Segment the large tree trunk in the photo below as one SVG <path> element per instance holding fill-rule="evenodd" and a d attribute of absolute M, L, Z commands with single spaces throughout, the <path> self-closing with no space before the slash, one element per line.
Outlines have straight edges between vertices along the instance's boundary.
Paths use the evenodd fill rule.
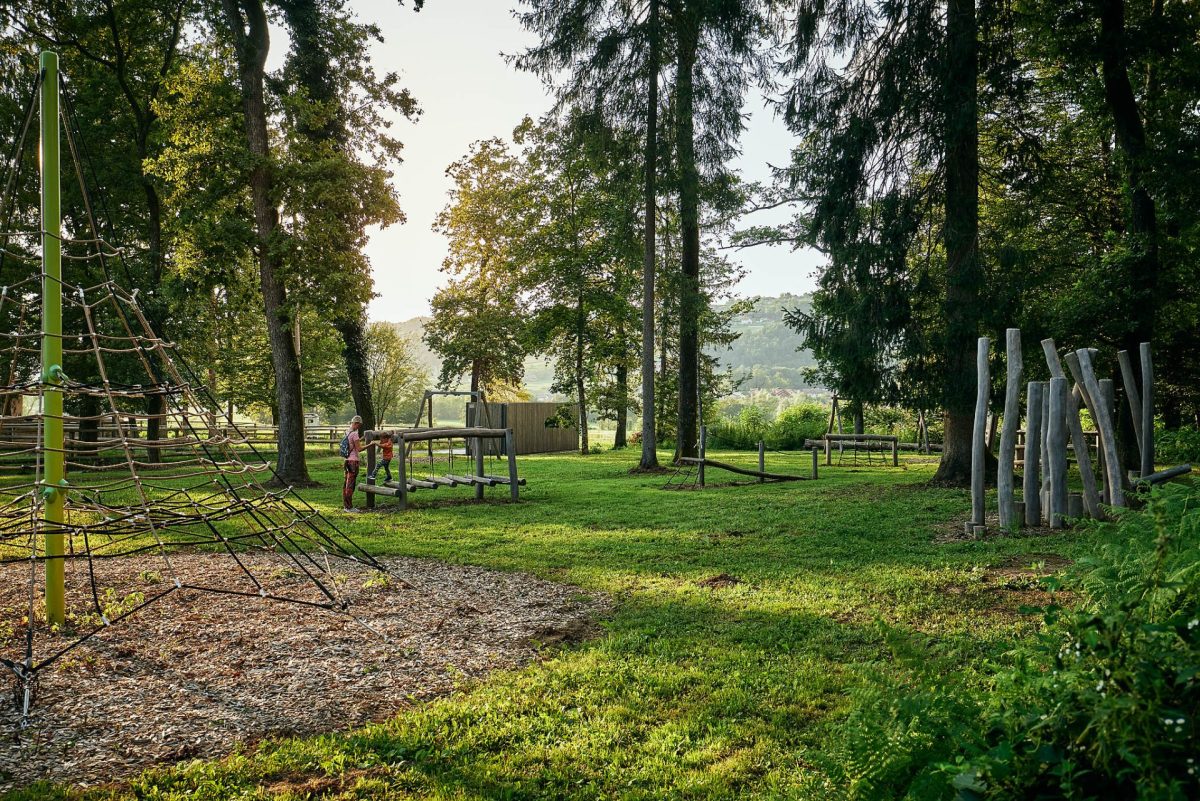
<path fill-rule="evenodd" d="M 694 146 L 694 98 L 693 75 L 698 44 L 698 33 L 690 15 L 684 12 L 678 22 L 676 102 L 677 106 L 676 145 L 680 176 L 681 276 L 680 289 L 678 420 L 676 457 L 698 457 L 699 394 L 699 316 L 701 304 L 699 274 L 699 179 Z"/>
<path fill-rule="evenodd" d="M 943 400 L 946 416 L 944 449 L 934 482 L 967 487 L 971 476 L 971 443 L 976 376 L 974 357 L 978 328 L 983 275 L 978 256 L 978 193 L 977 36 L 974 0 L 949 0 L 947 12 L 946 117 L 946 178 L 944 239 L 947 259 L 947 288 L 943 308 L 946 330 L 943 351 L 945 366 Z"/>
<path fill-rule="evenodd" d="M 578 406 L 578 422 L 580 433 L 580 452 L 584 455 L 588 454 L 590 448 L 589 441 L 586 389 L 584 377 L 584 354 L 586 334 L 585 326 L 586 322 L 584 300 L 582 294 L 577 297 L 576 319 L 574 379 Z"/>
<path fill-rule="evenodd" d="M 368 367 L 367 344 L 364 320 L 361 316 L 351 320 L 339 320 L 335 324 L 343 340 L 343 355 L 346 365 L 351 393 L 356 412 L 363 419 L 362 430 L 367 431 L 376 428 L 375 408 L 370 388 Z"/>
<path fill-rule="evenodd" d="M 614 448 L 627 448 L 628 406 L 629 389 L 628 374 L 628 367 L 623 362 L 617 365 L 615 373 L 617 402 L 616 417 L 616 429 L 614 439 Z M 653 369 L 653 354 L 651 360 L 651 369 Z"/>
<path fill-rule="evenodd" d="M 1143 119 L 1129 78 L 1126 48 L 1125 0 L 1102 0 L 1100 7 L 1100 48 L 1105 100 L 1113 119 L 1117 142 L 1124 156 L 1129 198 L 1128 241 L 1132 258 L 1128 263 L 1124 308 L 1118 311 L 1132 323 L 1121 341 L 1133 360 L 1135 374 L 1140 374 L 1140 343 L 1153 341 L 1158 300 L 1157 286 L 1159 282 L 1160 267 L 1156 205 L 1145 183 L 1149 156 Z M 1140 464 L 1136 449 L 1125 441 L 1123 463 L 1135 469 Z M 1153 72 L 1147 75 L 1148 88 L 1153 89 Z M 1128 440 L 1128 433 L 1122 428 L 1123 440 Z M 1162 10 L 1155 3 L 1154 12 Z"/>
<path fill-rule="evenodd" d="M 658 85 L 659 71 L 658 20 L 658 0 L 650 0 L 650 41 L 648 57 L 648 84 L 645 156 L 645 213 L 642 314 L 642 353 L 641 364 L 642 386 L 642 437 L 639 469 L 649 470 L 658 469 L 655 417 L 655 321 L 656 221 L 657 217 L 656 200 Z M 623 427 L 619 423 L 618 433 L 623 434 Z"/>
<path fill-rule="evenodd" d="M 294 62 L 299 82 L 304 86 L 311 102 L 326 105 L 339 104 L 339 113 L 325 113 L 315 116 L 314 121 L 302 119 L 297 131 L 314 142 L 335 142 L 342 151 L 348 148 L 348 134 L 341 111 L 329 55 L 323 44 L 322 14 L 315 0 L 283 0 L 280 4 L 294 40 Z M 366 365 L 365 299 L 370 293 L 368 286 L 359 298 L 339 298 L 336 305 L 339 311 L 345 310 L 344 316 L 334 322 L 343 340 L 343 354 L 356 413 L 363 418 L 363 430 L 372 430 L 376 424 L 374 408 Z M 331 234 L 344 240 L 335 249 L 356 247 L 352 231 L 338 231 Z"/>
<path fill-rule="evenodd" d="M 223 0 L 224 11 L 232 31 L 237 54 L 248 148 L 255 161 L 250 177 L 257 242 L 257 256 L 278 406 L 278 453 L 275 471 L 280 481 L 294 485 L 310 485 L 305 456 L 301 374 L 293 336 L 285 289 L 276 276 L 276 260 L 272 247 L 279 216 L 273 198 L 272 176 L 269 167 L 269 145 L 264 93 L 264 70 L 269 45 L 268 22 L 261 0 Z"/>

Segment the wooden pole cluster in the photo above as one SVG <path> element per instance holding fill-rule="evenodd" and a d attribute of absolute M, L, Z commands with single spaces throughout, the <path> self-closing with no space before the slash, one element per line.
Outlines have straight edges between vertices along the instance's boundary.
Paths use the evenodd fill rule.
<path fill-rule="evenodd" d="M 1022 352 L 1019 328 L 1006 330 L 1006 388 L 998 460 L 997 488 L 1000 526 L 1011 532 L 1021 525 L 1063 527 L 1072 517 L 1103 517 L 1103 503 L 1117 507 L 1125 506 L 1125 483 L 1116 442 L 1118 411 L 1114 381 L 1097 377 L 1095 349 L 1081 348 L 1060 357 L 1052 338 L 1041 342 L 1051 380 L 1027 382 L 1022 499 L 1016 500 L 1014 476 L 1017 438 L 1021 421 Z M 1117 355 L 1141 459 L 1140 476 L 1163 480 L 1153 467 L 1153 371 L 1149 343 L 1143 343 L 1139 352 L 1143 383 L 1139 388 L 1132 360 L 1125 350 Z M 988 449 L 989 339 L 981 336 L 977 344 L 978 383 L 972 457 L 972 511 L 965 531 L 976 536 L 985 531 L 984 470 Z M 1099 434 L 1096 463 L 1102 479 L 1098 482 L 1080 415 L 1086 408 Z M 1068 483 L 1068 451 L 1072 451 L 1080 472 L 1082 493 L 1070 493 Z"/>

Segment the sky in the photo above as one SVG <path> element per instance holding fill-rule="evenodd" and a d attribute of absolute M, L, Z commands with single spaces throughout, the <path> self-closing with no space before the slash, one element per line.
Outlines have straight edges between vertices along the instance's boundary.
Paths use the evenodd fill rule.
<path fill-rule="evenodd" d="M 395 169 L 394 180 L 408 223 L 372 231 L 366 251 L 372 262 L 377 295 L 368 308 L 371 320 L 398 321 L 429 313 L 429 300 L 447 278 L 439 269 L 446 252 L 445 239 L 430 228 L 446 201 L 450 185 L 444 169 L 467 152 L 472 141 L 498 136 L 507 138 L 524 115 L 538 116 L 551 108 L 552 99 L 538 78 L 507 65 L 502 54 L 519 52 L 533 41 L 510 14 L 515 0 L 430 0 L 418 14 L 392 0 L 350 0 L 360 20 L 378 25 L 385 41 L 373 47 L 370 56 L 378 72 L 396 71 L 423 111 L 416 124 L 399 117 L 391 130 L 404 142 L 404 162 Z M 813 274 L 821 259 L 814 251 L 794 252 L 784 247 L 758 247 L 733 254 L 748 272 L 737 290 L 743 296 L 809 292 L 814 287 Z M 769 179 L 768 163 L 785 163 L 792 137 L 755 94 L 748 100 L 749 126 L 742 138 L 743 154 L 732 164 L 747 180 Z M 776 221 L 763 212 L 751 220 L 758 225 Z"/>

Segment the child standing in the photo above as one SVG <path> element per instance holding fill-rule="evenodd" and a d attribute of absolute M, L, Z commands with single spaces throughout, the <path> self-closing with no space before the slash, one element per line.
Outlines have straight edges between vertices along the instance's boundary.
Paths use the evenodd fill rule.
<path fill-rule="evenodd" d="M 352 418 L 350 429 L 342 441 L 340 448 L 344 463 L 344 470 L 345 478 L 343 490 L 343 507 L 345 512 L 354 512 L 358 510 L 353 506 L 353 497 L 357 482 L 362 446 L 360 431 L 362 420 L 360 416 L 356 415 Z"/>
<path fill-rule="evenodd" d="M 379 443 L 380 447 L 380 460 L 375 469 L 367 475 L 371 480 L 375 480 L 378 471 L 381 467 L 385 473 L 385 481 L 388 482 L 392 481 L 392 475 L 390 471 L 390 462 L 392 461 L 394 453 L 394 447 L 391 433 L 386 432 L 381 434 Z"/>

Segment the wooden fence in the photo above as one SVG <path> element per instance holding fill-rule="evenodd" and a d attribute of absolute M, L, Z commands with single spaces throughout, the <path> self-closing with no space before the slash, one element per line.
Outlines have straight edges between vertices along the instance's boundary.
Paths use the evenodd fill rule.
<path fill-rule="evenodd" d="M 575 422 L 578 418 L 578 405 L 571 403 L 541 402 L 513 402 L 509 403 L 489 403 L 484 418 L 480 423 L 513 430 L 518 455 L 557 452 L 575 450 L 579 447 L 579 433 Z M 475 403 L 469 403 L 466 420 L 473 420 Z"/>

